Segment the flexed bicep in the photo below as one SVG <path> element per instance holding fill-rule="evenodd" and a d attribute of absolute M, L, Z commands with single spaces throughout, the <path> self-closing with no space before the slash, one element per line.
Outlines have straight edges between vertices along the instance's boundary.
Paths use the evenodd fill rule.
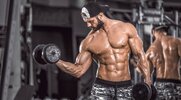
<path fill-rule="evenodd" d="M 92 62 L 92 57 L 90 52 L 84 52 L 86 51 L 79 53 L 79 54 L 76 59 L 75 65 L 77 66 L 75 67 L 80 67 L 81 69 L 80 75 L 84 74 L 90 66 Z"/>
<path fill-rule="evenodd" d="M 60 69 L 67 73 L 68 73 L 73 76 L 77 77 L 81 77 L 87 70 L 90 66 L 92 62 L 91 53 L 84 51 L 85 52 L 80 52 L 77 57 L 76 60 L 76 62 L 74 63 L 68 62 L 61 60 L 59 60 L 56 64 Z"/>

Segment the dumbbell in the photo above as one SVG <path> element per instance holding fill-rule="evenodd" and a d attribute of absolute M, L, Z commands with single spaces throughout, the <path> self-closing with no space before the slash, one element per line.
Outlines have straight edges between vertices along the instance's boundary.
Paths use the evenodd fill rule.
<path fill-rule="evenodd" d="M 48 64 L 53 64 L 57 62 L 58 62 L 59 58 L 60 60 L 61 53 L 60 49 L 54 44 L 45 44 L 47 45 L 43 44 L 40 44 L 36 46 L 33 51 L 33 54 L 32 54 L 35 61 L 40 64 L 44 65 L 50 63 Z"/>
<path fill-rule="evenodd" d="M 155 87 L 152 85 L 151 84 L 151 88 L 147 85 L 149 84 L 143 83 L 138 83 L 134 85 L 132 89 L 132 93 L 134 100 L 156 100 L 157 95 L 157 91 Z"/>

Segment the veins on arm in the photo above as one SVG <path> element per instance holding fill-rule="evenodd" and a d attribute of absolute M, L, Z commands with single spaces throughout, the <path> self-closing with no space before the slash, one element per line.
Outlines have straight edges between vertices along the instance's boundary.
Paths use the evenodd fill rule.
<path fill-rule="evenodd" d="M 144 77 L 146 82 L 149 84 L 151 83 L 150 76 L 150 68 L 149 68 L 147 60 L 144 52 L 143 47 L 142 41 L 138 35 L 136 30 L 134 26 L 130 24 L 128 24 L 129 28 L 128 30 L 129 40 L 129 44 L 132 51 L 134 55 L 134 56 L 138 57 L 139 61 L 138 59 L 139 62 L 138 62 L 140 66 L 138 66 Z"/>

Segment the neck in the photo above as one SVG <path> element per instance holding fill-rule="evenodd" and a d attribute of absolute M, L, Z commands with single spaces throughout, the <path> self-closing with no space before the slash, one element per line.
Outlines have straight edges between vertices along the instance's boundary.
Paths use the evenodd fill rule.
<path fill-rule="evenodd" d="M 160 35 L 156 36 L 156 40 L 161 40 L 163 36 L 162 34 L 158 34 Z"/>
<path fill-rule="evenodd" d="M 108 18 L 104 16 L 101 20 L 104 24 L 103 27 L 106 28 L 107 28 L 108 25 L 109 27 L 109 19 Z"/>
<path fill-rule="evenodd" d="M 106 18 L 102 21 L 104 22 L 103 29 L 107 32 L 110 28 L 112 25 L 111 23 L 110 25 L 110 19 Z"/>

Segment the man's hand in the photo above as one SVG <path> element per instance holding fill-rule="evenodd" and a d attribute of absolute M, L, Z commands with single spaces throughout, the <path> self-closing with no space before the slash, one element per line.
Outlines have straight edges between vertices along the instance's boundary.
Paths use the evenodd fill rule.
<path fill-rule="evenodd" d="M 140 69 L 141 65 L 139 62 L 139 59 L 136 57 L 133 58 L 132 59 L 131 57 L 130 62 L 141 75 L 142 75 L 142 73 Z M 148 79 L 145 78 L 144 82 L 148 84 L 149 86 L 150 88 L 152 83 L 151 81 L 152 80 Z"/>
<path fill-rule="evenodd" d="M 145 79 L 144 82 L 149 85 L 150 88 L 152 84 L 152 81 L 149 79 Z"/>

